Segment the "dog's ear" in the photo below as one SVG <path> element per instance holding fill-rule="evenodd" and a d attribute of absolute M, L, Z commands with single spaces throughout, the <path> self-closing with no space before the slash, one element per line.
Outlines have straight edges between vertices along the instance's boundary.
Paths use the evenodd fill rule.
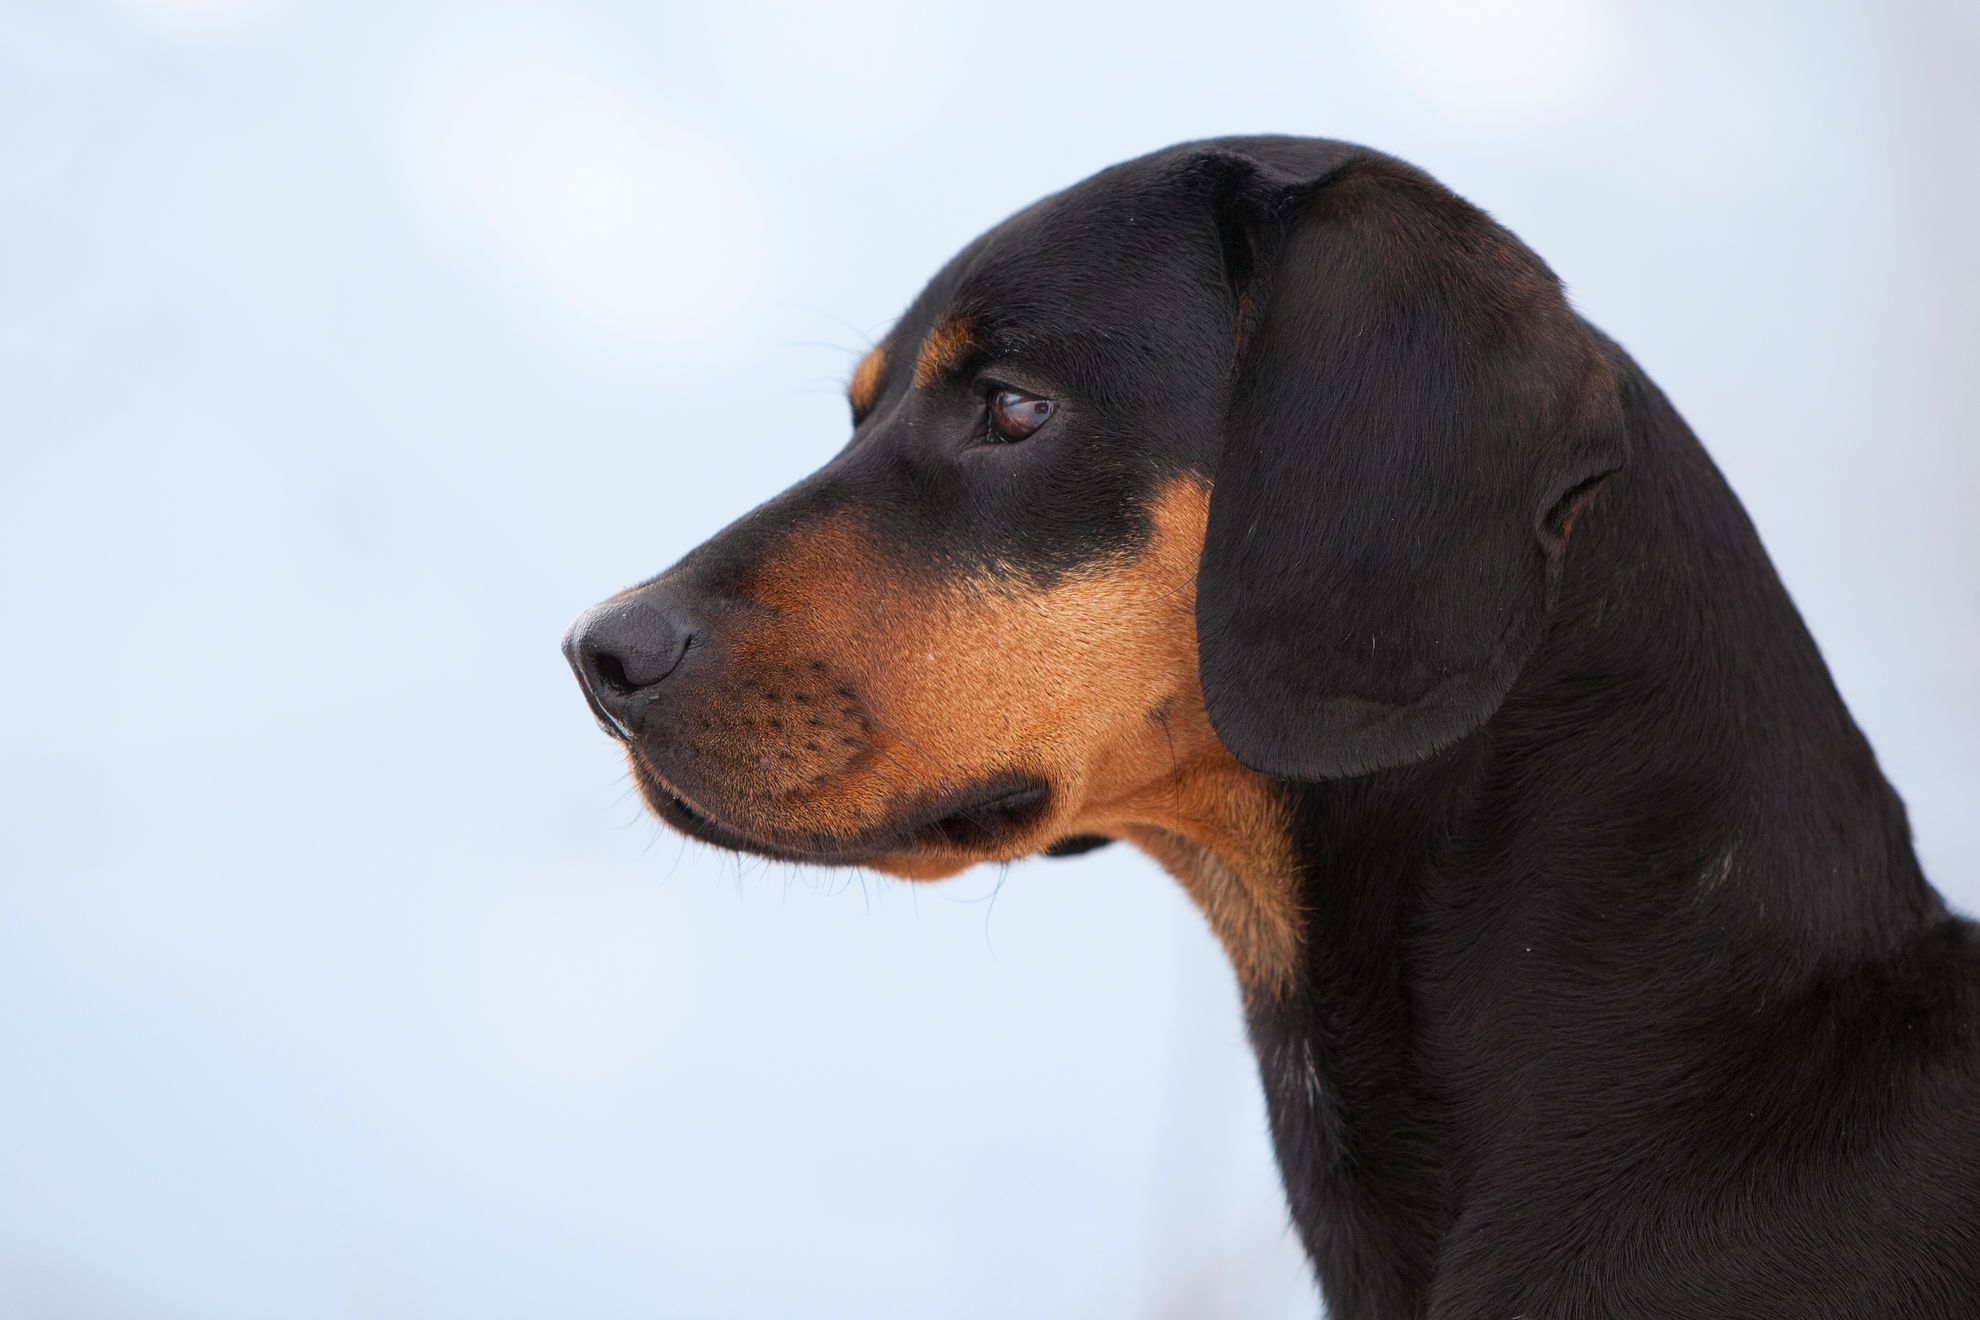
<path fill-rule="evenodd" d="M 1273 776 L 1312 780 L 1365 773 L 1426 758 L 1478 728 L 1497 709 L 1543 632 L 1573 518 L 1602 480 L 1625 462 L 1627 445 L 1612 368 L 1597 336 L 1573 313 L 1545 264 L 1488 217 L 1408 166 L 1370 153 L 1303 180 L 1228 154 L 1210 163 L 1238 329 L 1223 447 L 1217 465 L 1198 582 L 1199 669 L 1205 702 L 1217 734 L 1241 762 Z"/>

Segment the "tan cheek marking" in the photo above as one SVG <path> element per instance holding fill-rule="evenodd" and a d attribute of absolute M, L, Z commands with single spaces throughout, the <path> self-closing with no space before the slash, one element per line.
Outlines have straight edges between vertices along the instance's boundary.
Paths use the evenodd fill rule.
<path fill-rule="evenodd" d="M 979 609 L 929 639 L 962 663 L 939 663 L 919 672 L 942 682 L 889 692 L 883 709 L 932 735 L 922 742 L 965 764 L 983 765 L 1019 749 L 1053 781 L 1059 808 L 1031 846 L 1074 833 L 1106 833 L 1133 842 L 1177 877 L 1210 922 L 1248 993 L 1275 993 L 1287 987 L 1297 968 L 1303 927 L 1288 810 L 1272 781 L 1240 765 L 1216 738 L 1202 701 L 1196 667 L 1194 584 L 1208 510 L 1208 488 L 1187 479 L 1174 483 L 1155 500 L 1150 545 L 1136 561 L 1070 582 L 1041 595 Z M 949 874 L 963 862 L 916 856 L 894 868 L 903 875 Z"/>
<path fill-rule="evenodd" d="M 943 322 L 931 330 L 924 341 L 916 361 L 914 383 L 916 389 L 927 389 L 959 361 L 971 342 L 972 328 L 967 319 L 957 318 Z"/>
<path fill-rule="evenodd" d="M 821 663 L 840 676 L 871 720 L 871 750 L 843 772 L 758 807 L 785 827 L 847 835 L 877 827 L 918 794 L 1010 773 L 1040 774 L 1054 786 L 1052 815 L 1001 855 L 1021 856 L 1069 834 L 1092 832 L 1125 838 L 1156 858 L 1184 884 L 1226 949 L 1248 993 L 1281 990 L 1296 969 L 1302 928 L 1287 811 L 1271 781 L 1240 766 L 1215 737 L 1197 687 L 1193 583 L 1208 509 L 1208 488 L 1187 478 L 1174 483 L 1156 499 L 1149 545 L 1133 560 L 1096 567 L 1039 593 L 987 578 L 930 589 L 874 558 L 867 529 L 851 515 L 828 520 L 787 543 L 750 590 L 775 613 L 762 635 L 738 640 L 743 663 Z M 931 847 L 878 860 L 875 868 L 912 879 L 939 878 L 990 857 L 988 853 Z"/>
<path fill-rule="evenodd" d="M 863 415 L 870 410 L 877 401 L 879 384 L 885 368 L 885 356 L 881 349 L 875 348 L 867 353 L 856 366 L 848 388 L 849 402 L 856 415 Z"/>
<path fill-rule="evenodd" d="M 1304 928 L 1289 812 L 1283 795 L 1270 779 L 1242 766 L 1217 739 L 1202 700 L 1196 665 L 1195 572 L 1208 516 L 1209 487 L 1188 480 L 1171 485 L 1155 503 L 1152 557 L 1168 562 L 1161 576 L 1181 584 L 1162 600 L 1168 614 L 1155 666 L 1162 679 L 1134 693 L 1148 702 L 1139 721 L 1125 735 L 1087 749 L 1082 799 L 1058 832 L 1107 834 L 1128 840 L 1170 870 L 1198 905 L 1229 957 L 1247 994 L 1276 993 L 1288 987 L 1297 969 Z M 1119 672 L 1102 667 L 1092 678 L 1111 685 Z"/>

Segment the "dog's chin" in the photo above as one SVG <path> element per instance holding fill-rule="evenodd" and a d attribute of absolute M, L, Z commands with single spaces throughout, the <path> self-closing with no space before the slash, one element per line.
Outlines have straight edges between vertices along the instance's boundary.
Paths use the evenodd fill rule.
<path fill-rule="evenodd" d="M 1017 857 L 1038 849 L 1039 826 L 1049 811 L 1052 795 L 1049 785 L 1035 776 L 1006 776 L 914 799 L 883 824 L 844 835 L 795 835 L 784 830 L 756 828 L 717 817 L 712 811 L 689 801 L 651 774 L 635 773 L 642 797 L 665 824 L 690 838 L 723 849 L 799 864 L 867 867 L 910 879 L 932 879 L 953 875 L 979 862 Z"/>

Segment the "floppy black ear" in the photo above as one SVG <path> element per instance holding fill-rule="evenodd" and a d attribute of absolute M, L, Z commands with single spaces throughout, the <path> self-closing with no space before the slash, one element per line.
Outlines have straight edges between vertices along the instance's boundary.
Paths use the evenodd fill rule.
<path fill-rule="evenodd" d="M 1557 280 L 1538 258 L 1482 213 L 1410 167 L 1370 152 L 1306 181 L 1224 157 L 1225 257 L 1238 292 L 1240 338 L 1198 580 L 1199 675 L 1215 731 L 1240 762 L 1279 777 L 1318 779 L 1365 773 L 1422 759 L 1478 728 L 1500 704 L 1541 635 L 1572 517 L 1598 482 L 1626 461 L 1626 445 L 1613 374 L 1595 335 L 1568 307 Z"/>

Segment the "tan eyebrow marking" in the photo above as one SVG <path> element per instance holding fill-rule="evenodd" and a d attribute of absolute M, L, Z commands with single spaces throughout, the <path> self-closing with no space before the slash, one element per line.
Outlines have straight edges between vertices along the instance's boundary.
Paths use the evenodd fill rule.
<path fill-rule="evenodd" d="M 938 325 L 930 331 L 921 348 L 915 365 L 914 384 L 917 389 L 928 389 L 947 371 L 956 365 L 972 341 L 973 329 L 966 318 L 953 318 Z"/>
<path fill-rule="evenodd" d="M 886 365 L 884 352 L 878 347 L 868 352 L 856 366 L 848 386 L 848 399 L 855 413 L 862 416 L 871 409 L 877 400 L 879 384 Z"/>

